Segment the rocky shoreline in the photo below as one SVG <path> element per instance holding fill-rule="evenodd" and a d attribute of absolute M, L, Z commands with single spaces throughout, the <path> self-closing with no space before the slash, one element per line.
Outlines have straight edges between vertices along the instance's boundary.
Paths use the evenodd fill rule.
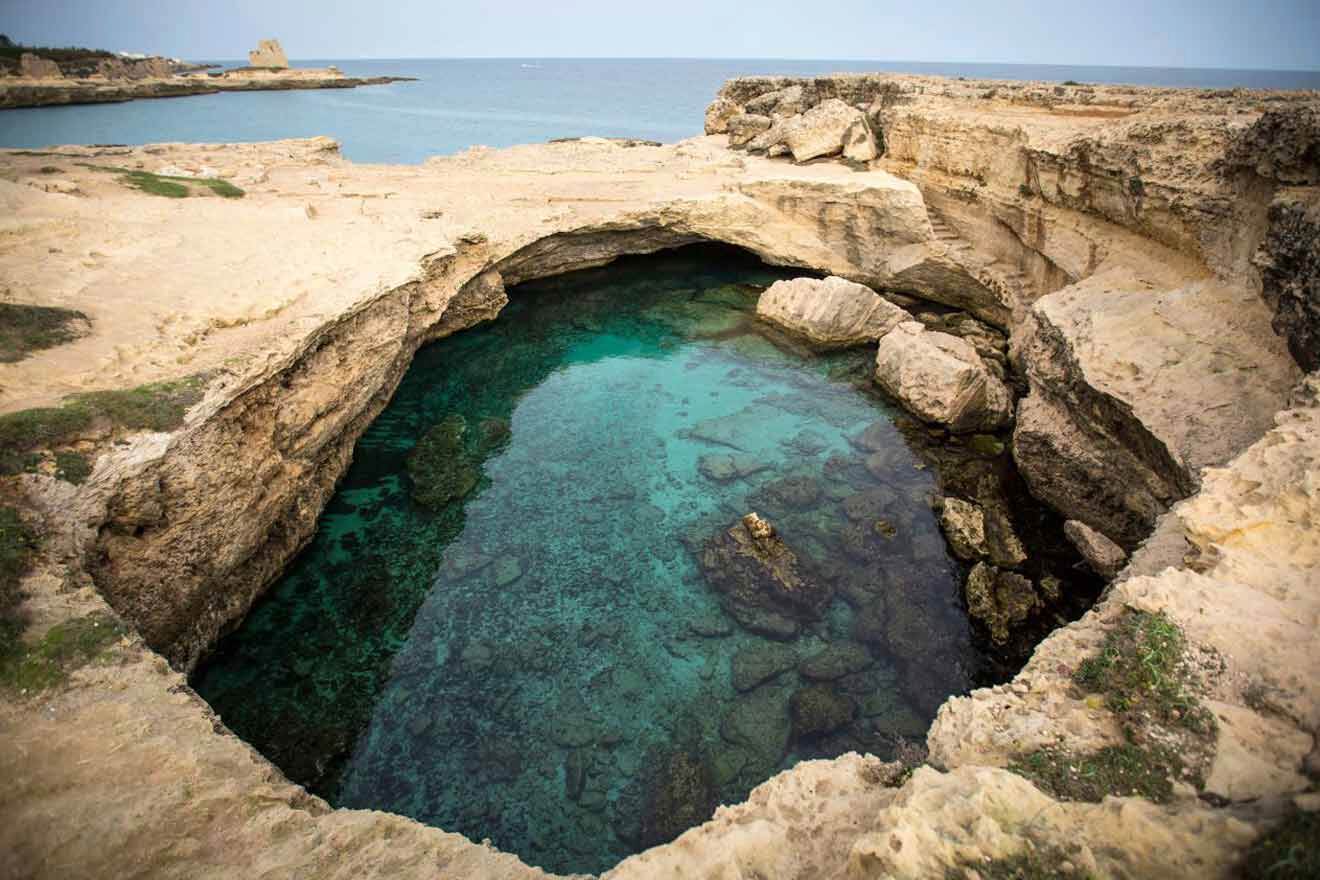
<path fill-rule="evenodd" d="M 211 148 L 178 146 L 0 155 L 14 243 L 0 258 L 16 301 L 86 308 L 93 334 L 1 369 L 0 406 L 12 411 L 80 390 L 206 373 L 207 394 L 175 431 L 127 435 L 117 447 L 78 437 L 96 467 L 79 489 L 49 476 L 22 476 L 18 487 L 49 537 L 24 585 L 32 641 L 57 624 L 111 605 L 135 633 L 40 699 L 17 695 L 0 708 L 11 786 L 2 797 L 6 867 L 35 877 L 134 869 L 243 876 L 258 870 L 534 877 L 517 859 L 383 813 L 328 810 L 226 732 L 161 657 L 185 670 L 239 619 L 310 535 L 361 431 L 382 408 L 418 346 L 498 312 L 504 285 L 703 239 L 739 245 L 766 259 L 965 310 L 1004 333 L 1016 392 L 1012 452 L 1034 495 L 1057 509 L 1112 567 L 1112 544 L 1133 557 L 1092 613 L 1048 637 L 1014 683 L 947 701 L 929 735 L 930 765 L 910 773 L 859 755 L 798 766 L 672 843 L 625 861 L 609 876 L 758 871 L 764 876 L 929 876 L 1040 850 L 1100 876 L 1230 876 L 1248 846 L 1293 810 L 1314 809 L 1320 661 L 1309 634 L 1318 613 L 1315 377 L 1315 238 L 1306 234 L 1319 183 L 1315 94 L 1201 92 L 876 76 L 732 80 L 706 117 L 711 136 L 661 148 L 593 141 L 465 153 L 409 169 L 353 167 L 323 141 Z M 1118 789 L 1094 804 L 1041 775 L 1054 753 L 1082 763 L 1124 744 L 1129 718 L 1074 677 L 1132 613 L 1160 614 L 1183 634 L 1197 703 L 1215 716 L 1202 761 L 1154 797 Z M 247 192 L 243 199 L 156 200 L 89 166 L 108 165 L 150 173 L 215 174 Z M 954 506 L 945 529 L 980 555 L 974 514 Z M 924 335 L 895 324 L 896 368 Z M 116 291 L 131 291 L 144 317 L 114 317 Z M 108 297 L 98 303 L 53 279 L 85 278 Z M 184 284 L 162 285 L 157 261 L 188 266 Z M 1002 381 L 974 343 L 957 358 Z M 162 244 L 146 265 L 134 243 L 146 235 Z M 223 827 L 225 852 L 194 844 Z M 993 601 L 1001 580 L 986 568 L 979 579 Z M 200 288 L 213 292 L 206 304 L 181 301 Z M 262 242 L 279 239 L 281 254 L 262 257 Z M 326 236 L 353 244 L 328 253 Z"/>
<path fill-rule="evenodd" d="M 413 81 L 417 78 L 396 76 L 348 77 L 336 68 L 291 68 L 279 41 L 265 40 L 249 56 L 249 66 L 227 70 L 212 70 L 213 65 L 199 66 L 160 57 L 128 59 L 95 50 L 58 50 L 62 62 L 25 51 L 11 70 L 0 65 L 0 109 L 125 102 L 140 99 L 180 97 L 234 91 L 256 91 L 345 88 Z"/>
<path fill-rule="evenodd" d="M 85 104 L 120 103 L 141 99 L 182 97 L 226 92 L 319 89 L 345 89 L 399 82 L 416 81 L 414 77 L 383 76 L 373 77 L 353 77 L 329 70 L 300 69 L 281 72 L 258 71 L 254 72 L 229 71 L 217 76 L 203 74 L 125 81 L 0 79 L 0 109 L 11 109 Z"/>

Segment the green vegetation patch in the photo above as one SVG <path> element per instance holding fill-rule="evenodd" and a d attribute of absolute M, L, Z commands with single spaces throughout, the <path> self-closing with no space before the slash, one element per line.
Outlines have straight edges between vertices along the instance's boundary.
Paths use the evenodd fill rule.
<path fill-rule="evenodd" d="M 61 683 L 69 673 L 95 659 L 121 638 L 125 631 L 114 617 L 105 613 L 95 613 L 60 623 L 50 629 L 41 641 L 31 645 L 25 644 L 11 633 L 8 638 L 0 640 L 0 686 L 21 693 L 34 693 Z"/>
<path fill-rule="evenodd" d="M 81 485 L 90 476 L 92 469 L 91 463 L 86 456 L 80 453 L 68 451 L 62 451 L 55 454 L 56 477 L 75 485 Z"/>
<path fill-rule="evenodd" d="M 0 616 L 9 613 L 17 604 L 19 596 L 18 589 L 20 580 L 27 571 L 39 544 L 38 536 L 23 521 L 14 507 L 4 506 L 0 508 Z"/>
<path fill-rule="evenodd" d="M 1062 877 L 1074 878 L 1074 880 L 1090 880 L 1092 874 L 1077 871 L 1075 864 L 1063 848 L 1052 846 L 1038 847 L 1030 846 L 1015 855 L 1003 858 L 976 862 L 964 862 L 961 868 L 951 868 L 946 873 L 946 880 L 963 880 L 974 875 L 982 880 L 1055 880 Z"/>
<path fill-rule="evenodd" d="M 88 323 L 88 317 L 81 311 L 53 307 L 0 303 L 0 362 L 15 362 L 23 359 L 33 352 L 66 343 L 84 334 L 81 325 Z"/>
<path fill-rule="evenodd" d="M 1192 678 L 1183 633 L 1166 615 L 1128 609 L 1121 616 L 1096 655 L 1081 662 L 1072 678 L 1082 690 L 1100 694 L 1121 723 L 1127 742 L 1090 753 L 1075 753 L 1053 747 L 1019 755 L 1008 767 L 1057 798 L 1097 802 L 1108 795 L 1144 797 L 1155 802 L 1166 802 L 1173 796 L 1173 779 L 1185 779 L 1199 786 L 1215 730 L 1215 720 L 1192 691 Z"/>
<path fill-rule="evenodd" d="M 1271 832 L 1258 840 L 1248 851 L 1242 869 L 1242 877 L 1246 880 L 1300 880 L 1320 877 L 1320 814 L 1299 811 L 1290 816 Z"/>
<path fill-rule="evenodd" d="M 1108 795 L 1125 796 L 1141 796 L 1158 803 L 1168 802 L 1172 795 L 1171 779 L 1182 774 L 1184 766 L 1177 753 L 1168 747 L 1154 746 L 1140 747 L 1129 743 L 1105 748 L 1090 754 L 1075 754 L 1060 750 L 1044 749 L 1022 755 L 1010 764 L 1008 769 L 1030 780 L 1039 788 L 1057 798 L 1075 801 L 1100 802 Z"/>
<path fill-rule="evenodd" d="M 62 406 L 29 409 L 0 416 L 0 476 L 32 471 L 42 459 L 31 452 L 35 449 L 57 447 L 71 442 L 92 426 L 98 418 L 108 421 L 113 427 L 131 430 L 169 431 L 181 425 L 187 409 L 201 399 L 206 381 L 204 376 L 193 376 L 179 381 L 154 383 L 131 389 L 85 393 L 68 398 Z M 90 472 L 90 463 L 75 453 L 56 454 L 56 473 L 71 482 L 81 482 Z"/>
<path fill-rule="evenodd" d="M 201 178 L 161 175 L 145 171 L 114 166 L 104 166 L 85 163 L 78 163 L 93 170 L 120 174 L 119 182 L 125 185 L 150 194 L 171 198 L 184 198 L 192 195 L 195 187 L 202 187 L 223 198 L 240 198 L 245 195 L 245 191 L 226 180 L 215 178 Z"/>
<path fill-rule="evenodd" d="M 1213 718 L 1189 689 L 1184 637 L 1178 627 L 1163 614 L 1128 610 L 1106 637 L 1099 654 L 1082 662 L 1073 676 L 1075 683 L 1086 690 L 1103 694 L 1110 709 L 1120 716 L 1140 716 L 1164 725 L 1179 725 L 1199 734 L 1213 730 Z"/>

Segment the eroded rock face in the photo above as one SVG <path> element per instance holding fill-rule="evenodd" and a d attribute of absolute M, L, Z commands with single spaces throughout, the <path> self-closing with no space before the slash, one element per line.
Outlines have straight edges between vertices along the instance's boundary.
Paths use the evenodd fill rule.
<path fill-rule="evenodd" d="M 279 68 L 289 68 L 288 59 L 278 40 L 274 39 L 266 39 L 259 42 L 257 48 L 248 53 L 249 64 L 254 67 Z"/>
<path fill-rule="evenodd" d="M 57 63 L 53 60 L 42 58 L 32 53 L 25 53 L 20 56 L 19 65 L 20 75 L 26 78 L 37 79 L 63 79 L 63 75 Z"/>
<path fill-rule="evenodd" d="M 1276 198 L 1269 208 L 1269 230 L 1254 259 L 1261 272 L 1264 297 L 1274 308 L 1273 329 L 1286 339 L 1290 353 L 1303 369 L 1309 371 L 1320 369 L 1320 195 L 1315 190 L 1285 191 Z"/>
<path fill-rule="evenodd" d="M 1012 416 L 1012 398 L 1006 386 L 986 368 L 973 347 L 959 338 L 942 333 L 925 331 L 919 323 L 909 321 L 898 325 L 880 340 L 876 362 L 876 382 L 922 420 L 944 426 L 954 432 L 995 430 L 1007 424 Z"/>
<path fill-rule="evenodd" d="M 1267 428 L 1299 375 L 1281 340 L 1269 329 L 1269 309 L 1254 293 L 1205 282 L 1162 292 L 1116 289 L 1102 275 L 1039 299 L 1019 335 L 1018 354 L 1031 390 L 1019 406 L 1013 444 L 1015 461 L 1035 496 L 1130 550 L 1148 534 L 1165 508 L 1193 491 L 1200 467 L 1220 463 Z"/>
<path fill-rule="evenodd" d="M 757 316 L 790 332 L 806 337 L 814 345 L 824 348 L 842 348 L 875 341 L 909 317 L 905 311 L 885 300 L 868 287 L 836 276 L 830 276 L 824 279 L 800 278 L 776 282 L 761 295 L 757 305 Z"/>

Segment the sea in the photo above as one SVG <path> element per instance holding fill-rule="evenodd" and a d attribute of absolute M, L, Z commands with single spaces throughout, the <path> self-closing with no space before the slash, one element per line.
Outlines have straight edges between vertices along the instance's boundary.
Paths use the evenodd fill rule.
<path fill-rule="evenodd" d="M 727 78 L 755 74 L 816 75 L 837 72 L 898 72 L 976 78 L 1215 88 L 1320 89 L 1320 71 L 1289 71 L 831 60 L 607 59 L 297 59 L 296 66 L 335 66 L 353 76 L 415 76 L 417 81 L 353 89 L 234 93 L 106 104 L 0 111 L 0 146 L 31 149 L 60 144 L 136 144 L 162 142 L 236 142 L 327 135 L 341 142 L 345 157 L 363 163 L 420 163 L 430 156 L 455 153 L 477 144 L 498 147 L 580 136 L 627 137 L 669 142 L 701 134 L 704 110 Z"/>

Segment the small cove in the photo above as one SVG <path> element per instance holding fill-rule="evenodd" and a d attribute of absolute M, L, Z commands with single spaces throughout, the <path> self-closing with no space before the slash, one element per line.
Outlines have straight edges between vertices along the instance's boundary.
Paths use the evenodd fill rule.
<path fill-rule="evenodd" d="M 753 316 L 757 293 L 776 279 L 802 273 L 770 268 L 729 248 L 697 247 L 520 285 L 497 321 L 421 349 L 389 406 L 365 433 L 311 544 L 195 677 L 193 684 L 232 728 L 297 781 L 339 806 L 390 810 L 497 846 L 552 871 L 601 871 L 644 846 L 660 843 L 799 760 L 864 750 L 887 758 L 907 743 L 919 743 L 943 698 L 1002 677 L 1008 666 L 985 650 L 959 598 L 965 570 L 948 552 L 932 502 L 943 476 L 917 432 L 872 389 L 872 349 L 813 355 L 771 335 Z M 796 633 L 752 631 L 727 614 L 701 565 L 708 543 L 753 509 L 769 519 L 814 576 L 828 580 L 834 597 L 817 618 L 799 621 Z M 446 486 L 462 496 L 428 506 L 416 500 L 416 448 L 439 427 L 461 469 Z"/>

